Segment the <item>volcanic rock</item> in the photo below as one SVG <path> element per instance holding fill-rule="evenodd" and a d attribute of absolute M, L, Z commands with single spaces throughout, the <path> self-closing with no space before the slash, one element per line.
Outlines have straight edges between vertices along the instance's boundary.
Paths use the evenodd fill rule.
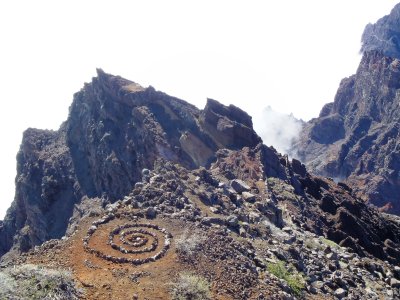
<path fill-rule="evenodd" d="M 382 18 L 374 25 L 369 24 L 366 28 L 363 35 L 362 58 L 356 74 L 342 80 L 333 103 L 324 106 L 318 118 L 313 119 L 304 125 L 302 132 L 293 147 L 293 154 L 306 164 L 308 170 L 317 174 L 330 177 L 338 181 L 345 181 L 359 197 L 385 211 L 400 214 L 400 202 L 396 195 L 400 194 L 400 165 L 399 122 L 400 108 L 399 103 L 400 73 L 400 51 L 398 46 L 400 27 L 399 17 L 400 13 L 400 4 L 393 8 L 391 14 Z M 333 212 L 336 208 L 331 205 L 328 199 L 323 204 L 325 210 Z"/>

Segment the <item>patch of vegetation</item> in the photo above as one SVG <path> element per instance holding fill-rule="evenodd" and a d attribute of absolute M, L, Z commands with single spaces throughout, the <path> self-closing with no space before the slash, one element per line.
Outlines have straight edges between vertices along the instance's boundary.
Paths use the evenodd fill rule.
<path fill-rule="evenodd" d="M 313 250 L 317 250 L 321 251 L 324 250 L 324 246 L 320 243 L 318 239 L 309 239 L 305 241 L 304 244 L 308 249 Z"/>
<path fill-rule="evenodd" d="M 288 200 L 292 202 L 296 202 L 298 201 L 298 197 L 295 193 L 294 187 L 288 184 L 282 180 L 277 178 L 276 178 L 271 177 L 267 178 L 267 185 L 270 190 L 274 193 L 278 200 Z"/>
<path fill-rule="evenodd" d="M 177 280 L 171 284 L 170 293 L 171 291 L 172 300 L 206 300 L 211 299 L 210 283 L 204 278 L 198 275 L 191 274 L 186 272 L 180 274 Z"/>
<path fill-rule="evenodd" d="M 176 250 L 181 257 L 183 257 L 187 258 L 192 257 L 195 253 L 195 252 L 199 250 L 200 247 L 206 239 L 204 235 L 199 232 L 194 232 L 190 233 L 186 230 L 181 236 L 175 239 Z"/>
<path fill-rule="evenodd" d="M 290 269 L 286 267 L 283 261 L 279 261 L 276 263 L 268 263 L 267 266 L 267 270 L 272 274 L 281 279 L 285 280 L 293 292 L 294 295 L 299 296 L 302 294 L 302 291 L 305 287 L 305 282 L 303 277 L 300 273 L 296 273 L 294 270 L 290 270 Z"/>
<path fill-rule="evenodd" d="M 326 245 L 331 247 L 332 248 L 340 248 L 340 246 L 336 243 L 333 241 L 323 237 L 320 238 L 322 242 Z"/>
<path fill-rule="evenodd" d="M 80 293 L 76 288 L 71 276 L 68 272 L 55 270 L 44 268 L 34 265 L 23 265 L 13 268 L 7 268 L 0 271 L 0 299 L 31 299 L 72 299 L 70 300 L 79 299 Z"/>

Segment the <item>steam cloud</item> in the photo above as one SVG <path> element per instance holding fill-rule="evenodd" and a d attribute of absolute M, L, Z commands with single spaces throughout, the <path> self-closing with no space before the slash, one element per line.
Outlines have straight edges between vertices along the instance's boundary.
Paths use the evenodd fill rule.
<path fill-rule="evenodd" d="M 293 115 L 289 115 L 274 111 L 269 105 L 259 113 L 253 116 L 253 120 L 255 129 L 257 133 L 261 136 L 265 145 L 269 146 L 273 146 L 277 151 L 283 154 L 290 154 L 291 145 L 293 140 L 297 137 L 302 127 L 303 121 L 296 119 Z"/>

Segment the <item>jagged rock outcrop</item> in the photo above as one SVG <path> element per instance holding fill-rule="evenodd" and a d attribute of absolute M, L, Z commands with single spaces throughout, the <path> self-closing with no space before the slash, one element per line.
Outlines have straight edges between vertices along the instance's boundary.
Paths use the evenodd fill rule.
<path fill-rule="evenodd" d="M 75 94 L 70 110 L 68 120 L 56 131 L 29 129 L 25 132 L 17 160 L 18 168 L 15 199 L 0 227 L 0 256 L 12 249 L 24 251 L 49 239 L 63 237 L 75 205 L 85 196 L 90 198 L 99 197 L 105 203 L 114 201 L 129 193 L 136 182 L 142 179 L 142 168 L 152 168 L 156 159 L 161 158 L 178 163 L 190 169 L 209 165 L 215 157 L 215 153 L 219 148 L 240 149 L 244 146 L 252 147 L 258 144 L 261 140 L 253 130 L 251 116 L 234 106 L 226 107 L 214 100 L 209 99 L 204 110 L 200 110 L 191 104 L 157 91 L 152 87 L 144 88 L 135 83 L 117 76 L 112 76 L 98 69 L 98 75 L 79 92 Z"/>
<path fill-rule="evenodd" d="M 392 47 L 387 48 L 377 42 L 390 41 L 394 42 L 399 34 L 400 25 L 398 16 L 400 12 L 400 6 L 397 5 L 389 16 L 384 17 L 375 24 L 367 26 L 363 37 L 363 57 L 356 74 L 342 80 L 333 103 L 326 104 L 321 112 L 319 117 L 308 122 L 304 127 L 299 138 L 294 145 L 294 155 L 306 164 L 309 170 L 318 174 L 331 177 L 338 180 L 346 180 L 352 187 L 359 197 L 383 209 L 396 214 L 400 213 L 400 151 L 399 137 L 400 113 L 400 67 L 399 52 Z"/>
<path fill-rule="evenodd" d="M 384 17 L 379 20 L 374 24 L 368 24 L 366 27 L 362 36 L 362 52 L 369 52 L 374 51 L 379 52 L 387 56 L 395 58 L 400 58 L 400 4 L 397 4 L 392 10 L 390 14 Z"/>

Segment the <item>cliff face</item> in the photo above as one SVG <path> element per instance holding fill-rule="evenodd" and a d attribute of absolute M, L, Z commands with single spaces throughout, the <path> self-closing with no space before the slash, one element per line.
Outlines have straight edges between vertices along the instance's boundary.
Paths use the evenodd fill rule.
<path fill-rule="evenodd" d="M 305 125 L 301 134 L 294 146 L 294 153 L 315 173 L 347 181 L 354 189 L 358 196 L 371 203 L 396 214 L 400 214 L 400 155 L 399 132 L 400 110 L 400 48 L 396 48 L 394 43 L 400 36 L 400 24 L 397 17 L 400 12 L 400 7 L 398 4 L 389 16 L 384 17 L 375 24 L 367 26 L 363 35 L 363 57 L 356 74 L 342 80 L 333 103 L 325 105 L 318 118 L 312 120 Z"/>
<path fill-rule="evenodd" d="M 0 227 L 0 256 L 12 249 L 24 251 L 49 239 L 62 237 L 65 233 L 75 205 L 81 201 L 82 197 L 100 197 L 104 204 L 114 201 L 129 193 L 136 182 L 142 179 L 142 168 L 152 168 L 155 160 L 161 158 L 178 163 L 189 169 L 209 165 L 215 157 L 215 152 L 220 148 L 239 149 L 245 146 L 255 146 L 261 141 L 252 128 L 251 117 L 237 107 L 232 106 L 226 107 L 214 100 L 209 99 L 204 110 L 200 110 L 186 102 L 157 91 L 152 87 L 144 88 L 135 83 L 116 76 L 109 75 L 98 69 L 98 76 L 74 96 L 68 119 L 57 131 L 29 129 L 25 132 L 17 159 L 18 168 L 15 199 Z"/>

